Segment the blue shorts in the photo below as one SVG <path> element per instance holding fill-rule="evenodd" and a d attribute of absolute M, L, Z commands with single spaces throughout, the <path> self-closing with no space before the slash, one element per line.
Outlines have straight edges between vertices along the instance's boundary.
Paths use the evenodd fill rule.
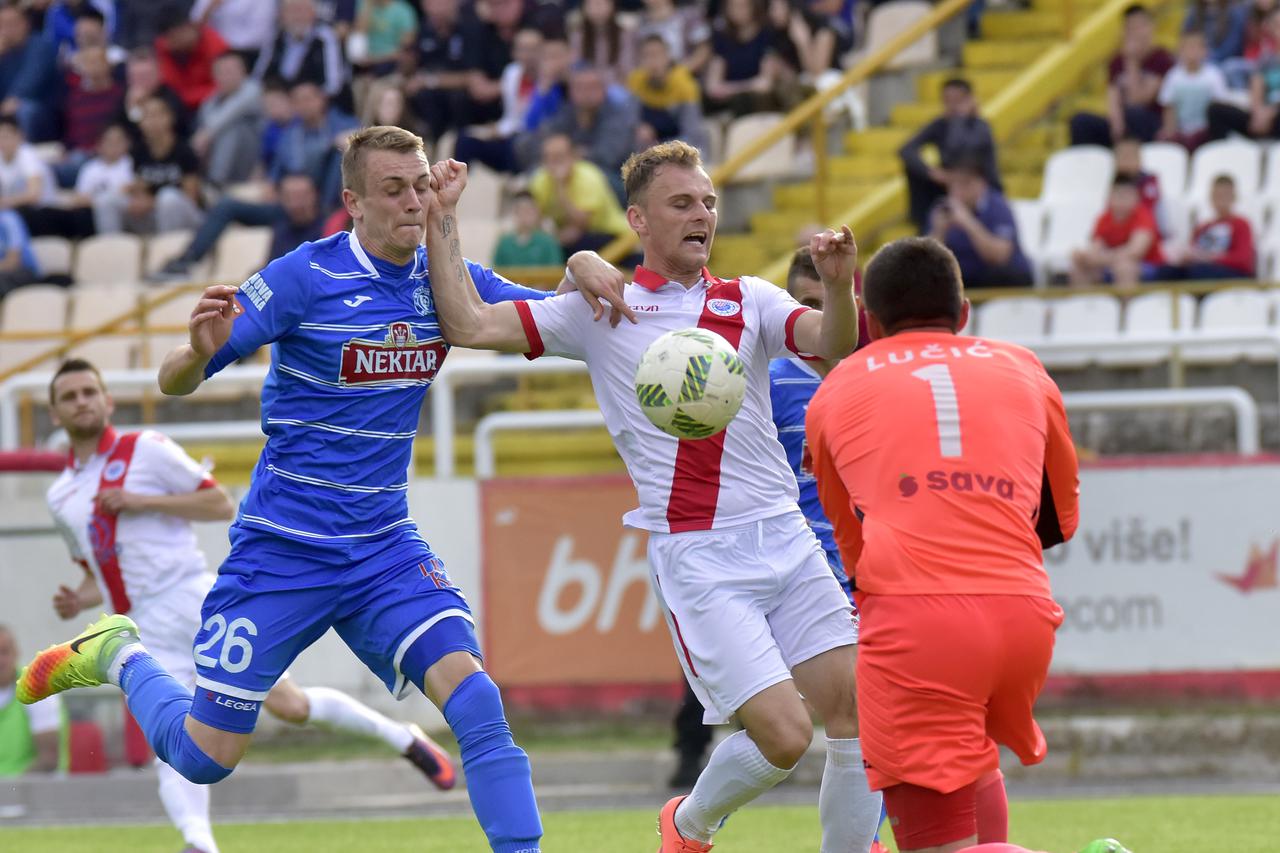
<path fill-rule="evenodd" d="M 422 688 L 424 671 L 447 653 L 464 650 L 480 658 L 470 609 L 462 593 L 451 583 L 442 563 L 415 530 L 401 530 L 373 542 L 350 544 L 304 542 L 236 525 L 231 528 L 231 550 L 202 606 L 202 626 L 193 643 L 197 675 L 192 714 L 197 720 L 225 731 L 252 732 L 262 700 L 297 656 L 332 627 L 355 654 L 400 699 L 414 686 Z"/>

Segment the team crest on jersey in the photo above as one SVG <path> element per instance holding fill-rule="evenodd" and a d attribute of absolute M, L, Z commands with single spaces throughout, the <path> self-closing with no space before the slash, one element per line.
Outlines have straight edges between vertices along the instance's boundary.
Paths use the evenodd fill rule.
<path fill-rule="evenodd" d="M 420 285 L 413 291 L 413 301 L 415 308 L 420 315 L 426 316 L 433 313 L 434 307 L 433 300 L 429 288 L 425 285 Z"/>
<path fill-rule="evenodd" d="M 126 464 L 124 460 L 117 459 L 110 462 L 105 468 L 102 477 L 103 481 L 115 481 L 122 478 L 126 469 Z"/>
<path fill-rule="evenodd" d="M 706 305 L 708 310 L 715 315 L 722 317 L 729 317 L 737 315 L 741 310 L 741 305 L 737 302 L 729 299 L 721 298 L 715 298 L 707 301 Z"/>
<path fill-rule="evenodd" d="M 363 386 L 406 381 L 429 382 L 435 377 L 447 352 L 447 347 L 441 338 L 437 337 L 419 341 L 409 322 L 394 322 L 389 325 L 386 335 L 382 340 L 353 339 L 343 344 L 340 373 L 340 383 L 345 386 Z"/>

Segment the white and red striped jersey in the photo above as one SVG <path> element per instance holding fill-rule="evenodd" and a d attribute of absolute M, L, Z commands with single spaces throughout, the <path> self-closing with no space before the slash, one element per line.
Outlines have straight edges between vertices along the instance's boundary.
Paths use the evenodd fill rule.
<path fill-rule="evenodd" d="M 796 319 L 807 310 L 776 285 L 754 277 L 720 281 L 704 270 L 702 279 L 689 289 L 640 266 L 624 292 L 626 303 L 634 309 L 639 324 L 622 323 L 612 329 L 606 320 L 593 321 L 590 308 L 576 292 L 537 302 L 515 302 L 528 338 L 530 359 L 547 353 L 585 361 L 609 432 L 637 488 L 641 506 L 624 517 L 626 525 L 655 532 L 678 532 L 715 529 L 746 523 L 797 509 L 797 481 L 787 463 L 771 415 L 768 362 L 774 358 L 798 354 L 793 335 Z M 699 440 L 678 439 L 655 428 L 640 409 L 633 384 L 636 368 L 646 348 L 663 333 L 696 326 L 717 332 L 733 345 L 746 366 L 747 388 L 741 410 L 724 432 Z"/>
<path fill-rule="evenodd" d="M 95 513 L 95 498 L 105 482 L 131 493 L 146 495 L 182 494 L 217 485 L 208 471 L 165 435 L 150 430 L 135 434 L 120 434 L 108 425 L 93 456 L 81 466 L 70 453 L 67 466 L 48 490 L 47 499 L 53 518 L 74 559 L 93 572 L 107 605 L 121 613 L 193 576 L 209 570 L 190 521 L 160 512 L 130 512 L 107 518 Z"/>

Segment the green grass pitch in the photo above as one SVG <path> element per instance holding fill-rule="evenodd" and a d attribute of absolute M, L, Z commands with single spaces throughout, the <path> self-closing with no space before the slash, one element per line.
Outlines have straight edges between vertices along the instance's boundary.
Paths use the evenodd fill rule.
<path fill-rule="evenodd" d="M 1050 853 L 1071 853 L 1096 837 L 1115 836 L 1136 853 L 1274 853 L 1280 833 L 1280 811 L 1273 796 L 1224 796 L 1220 797 L 1142 797 L 1113 799 L 1016 802 L 1011 805 L 1011 838 L 1021 844 Z M 488 849 L 475 823 L 468 819 L 365 820 L 361 821 L 289 822 L 261 824 L 225 824 L 215 827 L 223 853 L 325 853 L 329 851 L 360 851 L 364 853 L 482 853 Z M 545 853 L 655 853 L 654 810 L 556 812 L 546 816 Z M 95 827 L 60 829 L 0 829 L 0 850 L 16 853 L 175 853 L 182 843 L 170 827 Z M 818 850 L 819 840 L 816 810 L 810 807 L 749 807 L 733 817 L 718 837 L 717 853 L 787 853 Z"/>

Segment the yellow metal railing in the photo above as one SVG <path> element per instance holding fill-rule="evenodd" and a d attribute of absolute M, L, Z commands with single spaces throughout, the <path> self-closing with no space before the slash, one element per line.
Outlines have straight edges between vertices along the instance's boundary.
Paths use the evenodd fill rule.
<path fill-rule="evenodd" d="M 810 129 L 815 159 L 815 204 L 821 221 L 827 222 L 826 193 L 828 152 L 825 113 L 828 105 L 884 68 L 891 60 L 918 40 L 968 8 L 972 0 L 944 0 L 923 17 L 873 51 L 866 57 L 844 73 L 838 83 L 811 96 L 785 116 L 777 125 L 754 139 L 738 152 L 711 170 L 710 177 L 717 186 L 730 181 L 744 168 L 779 142 L 807 125 Z M 602 250 L 601 255 L 615 264 L 636 249 L 637 239 L 632 232 L 616 239 Z"/>
<path fill-rule="evenodd" d="M 983 115 L 991 125 L 997 144 L 1006 143 L 1018 131 L 1045 115 L 1051 106 L 1078 86 L 1079 80 L 1090 70 L 1105 63 L 1116 47 L 1121 29 L 1123 12 L 1134 0 L 1111 0 L 1094 11 L 1077 26 L 1070 27 L 1072 8 L 1071 3 L 1063 4 L 1064 26 L 1071 34 L 1050 48 L 983 108 Z M 823 223 L 839 222 L 847 224 L 858 234 L 905 211 L 906 181 L 900 176 L 889 179 L 866 195 L 860 202 Z M 775 281 L 784 278 L 789 260 L 789 256 L 778 259 L 761 273 L 764 278 Z M 1169 0 L 1157 0 L 1148 6 L 1157 11 L 1168 4 Z"/>

